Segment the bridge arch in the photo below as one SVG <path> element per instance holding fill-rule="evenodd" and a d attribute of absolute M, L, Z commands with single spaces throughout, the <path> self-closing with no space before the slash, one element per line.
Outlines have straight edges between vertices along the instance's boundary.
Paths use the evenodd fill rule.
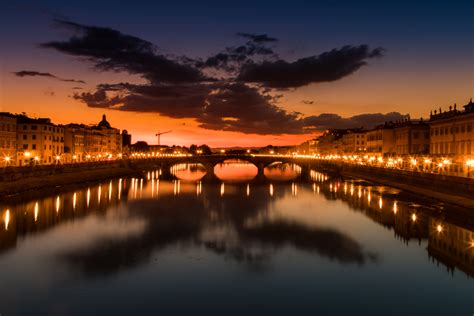
<path fill-rule="evenodd" d="M 250 181 L 254 179 L 258 176 L 260 167 L 249 161 L 246 159 L 238 159 L 233 158 L 221 160 L 215 164 L 213 170 L 215 175 L 219 180 L 226 181 Z"/>
<path fill-rule="evenodd" d="M 198 181 L 205 177 L 208 171 L 208 169 L 202 163 L 196 162 L 180 162 L 170 166 L 170 174 L 174 177 L 180 180 L 187 181 Z"/>

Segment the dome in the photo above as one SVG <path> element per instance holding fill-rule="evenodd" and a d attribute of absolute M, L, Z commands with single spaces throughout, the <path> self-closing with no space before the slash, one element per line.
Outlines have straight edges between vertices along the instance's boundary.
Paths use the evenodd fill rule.
<path fill-rule="evenodd" d="M 99 122 L 98 127 L 101 128 L 106 128 L 110 129 L 111 128 L 110 123 L 106 120 L 106 116 L 107 115 L 103 114 L 102 120 L 103 121 Z"/>

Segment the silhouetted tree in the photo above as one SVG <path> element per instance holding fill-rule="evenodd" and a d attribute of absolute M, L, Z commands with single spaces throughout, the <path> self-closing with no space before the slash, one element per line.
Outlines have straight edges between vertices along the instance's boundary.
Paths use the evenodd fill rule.
<path fill-rule="evenodd" d="M 210 147 L 208 145 L 204 144 L 200 146 L 199 145 L 199 149 L 203 152 L 201 153 L 205 155 L 210 155 L 212 153 Z"/>

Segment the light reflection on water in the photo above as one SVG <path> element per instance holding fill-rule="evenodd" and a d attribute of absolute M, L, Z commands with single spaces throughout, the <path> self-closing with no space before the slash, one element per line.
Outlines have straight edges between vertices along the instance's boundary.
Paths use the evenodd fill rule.
<path fill-rule="evenodd" d="M 190 177 L 171 181 L 159 180 L 159 171 L 146 172 L 143 177 L 118 179 L 56 195 L 14 204 L 3 202 L 0 207 L 3 223 L 0 227 L 0 313 L 7 315 L 22 314 L 133 314 L 161 312 L 170 313 L 249 313 L 296 314 L 306 312 L 328 314 L 384 314 L 389 310 L 395 314 L 450 314 L 454 311 L 466 314 L 472 312 L 472 277 L 474 273 L 474 235 L 471 227 L 462 223 L 449 221 L 433 206 L 410 200 L 397 190 L 360 181 L 343 179 L 312 170 L 309 181 L 301 181 L 282 167 L 278 182 L 256 183 L 249 179 L 238 182 L 205 183 L 193 174 L 199 169 L 183 168 Z M 235 170 L 242 170 L 244 166 L 238 165 Z"/>

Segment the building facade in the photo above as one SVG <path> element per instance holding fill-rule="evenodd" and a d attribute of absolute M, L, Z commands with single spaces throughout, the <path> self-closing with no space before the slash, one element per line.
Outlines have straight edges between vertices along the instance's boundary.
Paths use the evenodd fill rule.
<path fill-rule="evenodd" d="M 386 124 L 378 126 L 373 129 L 366 132 L 367 153 L 376 155 L 381 156 L 387 156 L 394 155 L 396 151 L 394 125 L 393 123 L 386 123 Z"/>
<path fill-rule="evenodd" d="M 1 163 L 5 165 L 16 165 L 16 149 L 17 127 L 17 120 L 15 116 L 11 114 L 7 113 L 0 113 L 0 155 Z"/>
<path fill-rule="evenodd" d="M 40 118 L 36 119 L 30 118 L 24 115 L 17 115 L 17 155 L 16 160 L 18 166 L 22 166 L 36 164 L 51 164 L 60 162 L 61 158 L 64 153 L 64 128 L 51 123 L 50 119 L 46 118 Z"/>
<path fill-rule="evenodd" d="M 472 162 L 474 158 L 474 104 L 471 99 L 469 103 L 464 106 L 462 110 L 458 110 L 456 104 L 449 107 L 449 110 L 444 112 L 440 109 L 431 114 L 429 123 L 430 129 L 430 155 L 441 158 L 448 162 L 444 167 L 445 171 L 455 175 L 463 176 L 468 175 L 472 172 Z"/>
<path fill-rule="evenodd" d="M 348 132 L 342 136 L 341 142 L 342 144 L 342 152 L 346 154 L 359 154 L 367 152 L 366 141 L 366 131 L 360 130 L 348 130 Z"/>
<path fill-rule="evenodd" d="M 418 121 L 413 121 L 409 120 L 404 122 L 400 123 L 394 128 L 395 138 L 395 151 L 396 155 L 424 155 L 429 154 L 430 138 L 429 125 L 422 120 Z"/>
<path fill-rule="evenodd" d="M 107 120 L 104 114 L 102 120 L 98 125 L 71 124 L 65 125 L 65 146 L 67 154 L 67 161 L 78 162 L 115 158 L 122 153 L 122 137 L 119 129 L 112 128 Z"/>

